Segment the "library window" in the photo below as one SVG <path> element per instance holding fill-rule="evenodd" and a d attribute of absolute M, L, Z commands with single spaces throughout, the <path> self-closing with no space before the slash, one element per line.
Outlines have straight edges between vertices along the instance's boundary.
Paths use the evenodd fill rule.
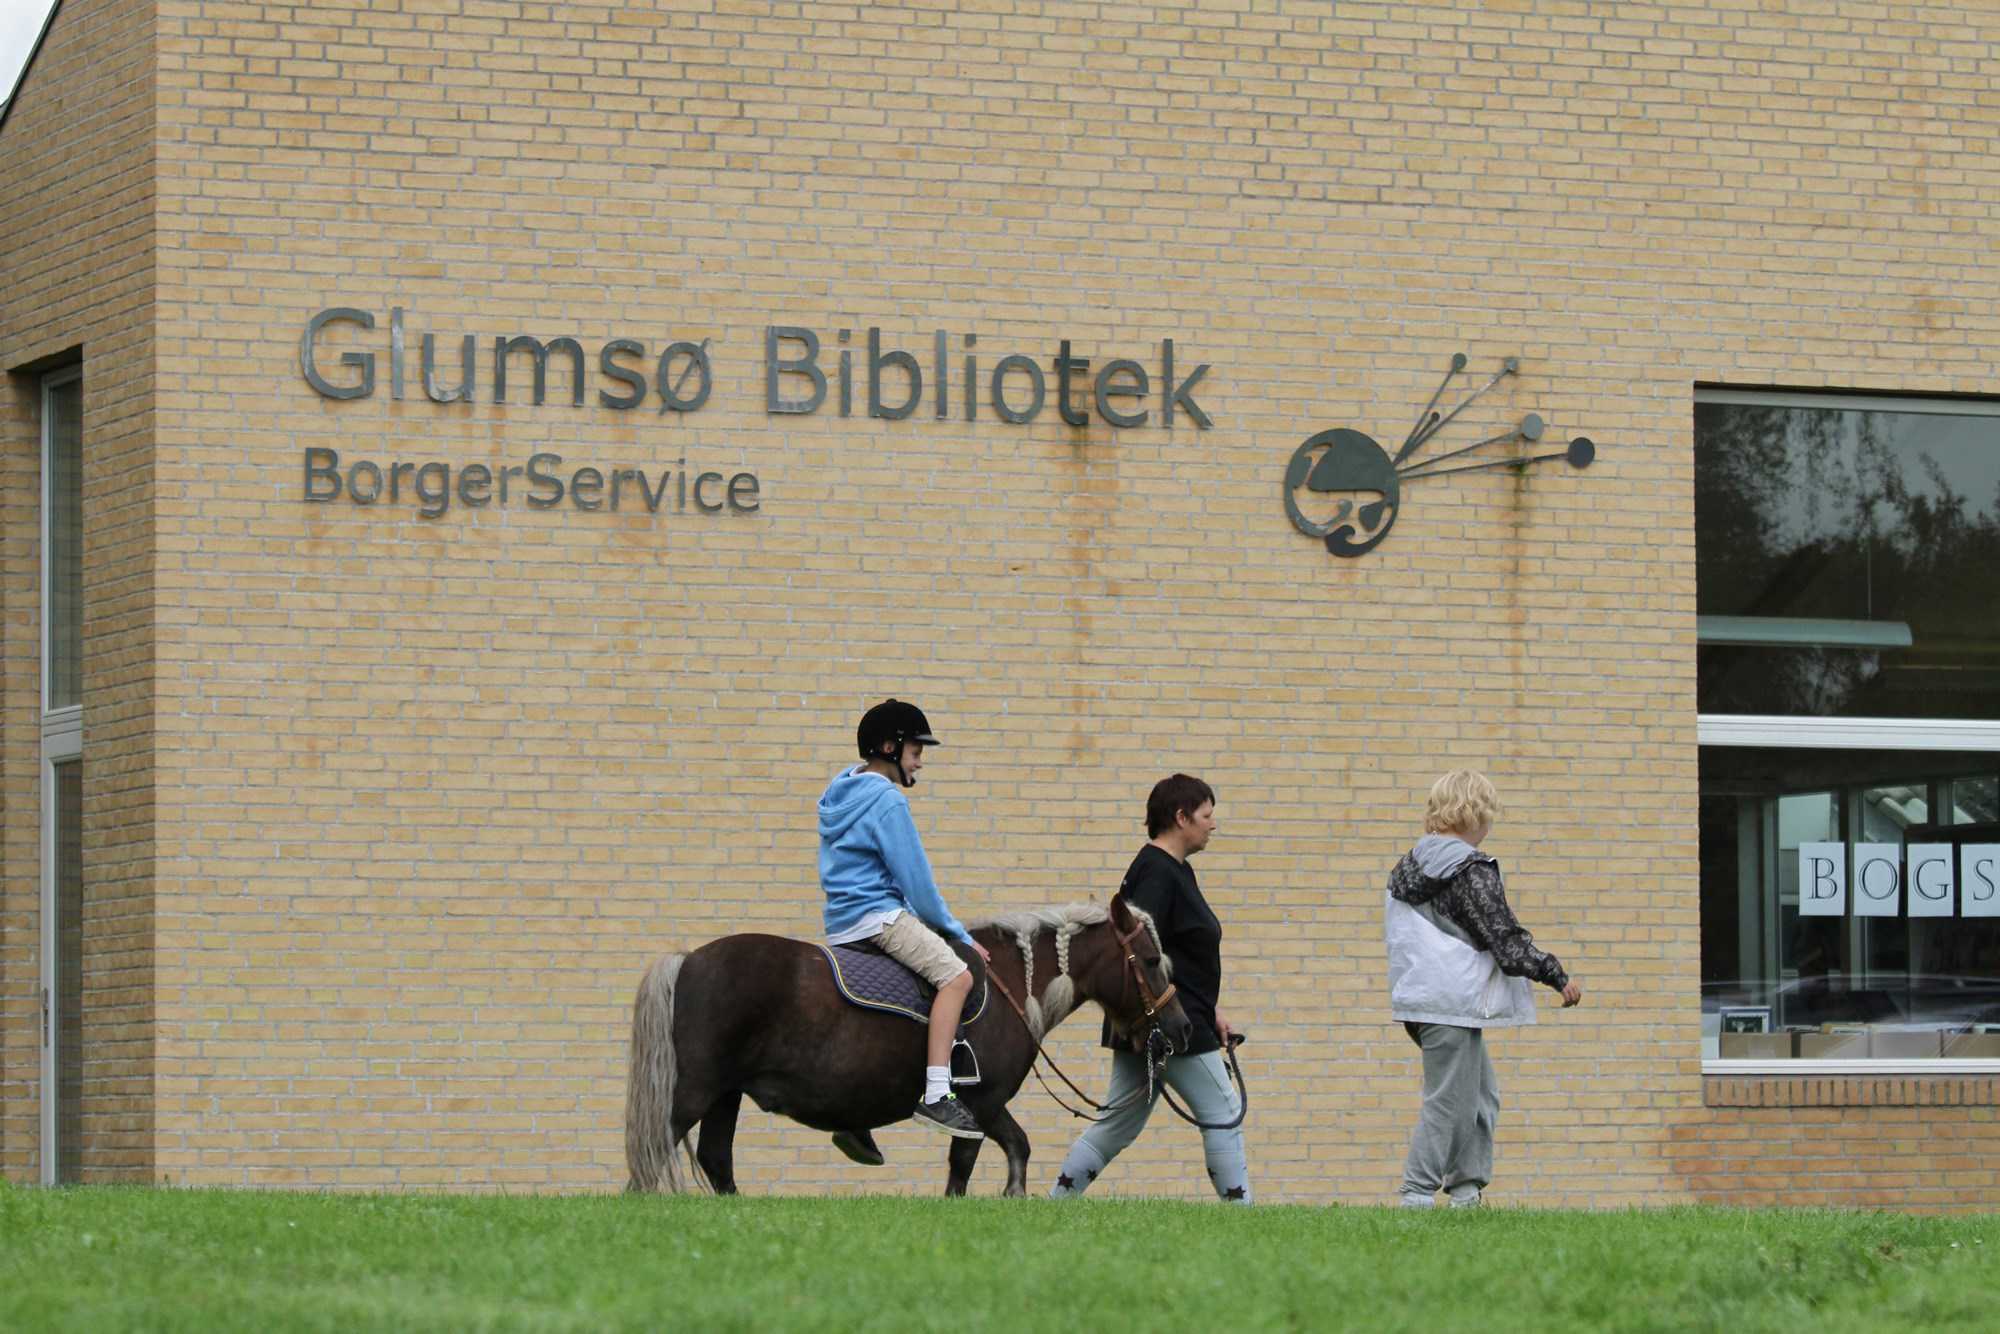
<path fill-rule="evenodd" d="M 2000 1060 L 2000 405 L 1979 401 L 1700 391 L 1695 408 L 1703 1054 L 1707 1061 L 1926 1063 Z"/>

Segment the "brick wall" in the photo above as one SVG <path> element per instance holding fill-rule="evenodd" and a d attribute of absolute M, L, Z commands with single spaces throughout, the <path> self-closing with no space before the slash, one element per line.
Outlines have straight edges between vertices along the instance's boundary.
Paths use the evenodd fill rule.
<path fill-rule="evenodd" d="M 1990 1208 L 2000 1180 L 1992 1165 L 1995 1147 L 2000 1147 L 2000 1119 L 1994 1116 L 2000 1085 L 1992 1076 L 1709 1077 L 1703 1081 L 1709 1119 L 1675 1129 L 1668 1146 L 1669 1159 L 1688 1189 L 1698 1198 L 1747 1204 L 1864 1206 L 1931 1212 L 1954 1212 Z"/>
<path fill-rule="evenodd" d="M 1796 15 L 1690 6 L 1201 5 L 264 5 L 162 5 L 159 31 L 156 592 L 157 1173 L 171 1182 L 586 1189 L 619 1185 L 626 1008 L 645 962 L 729 930 L 817 931 L 812 804 L 867 702 L 893 692 L 921 700 L 946 739 L 915 802 L 941 880 L 962 916 L 1105 894 L 1139 842 L 1145 789 L 1176 767 L 1217 785 L 1223 831 L 1198 868 L 1227 929 L 1225 1008 L 1253 1034 L 1251 1158 L 1263 1199 L 1373 1201 L 1390 1193 L 1415 1100 L 1416 1062 L 1382 1006 L 1379 887 L 1439 769 L 1482 765 L 1510 802 L 1493 844 L 1523 917 L 1589 989 L 1587 1005 L 1495 1042 L 1508 1099 L 1496 1200 L 1604 1204 L 1754 1194 L 1747 1167 L 1685 1168 L 1689 1138 L 1765 1114 L 1705 1106 L 1698 1069 L 1691 411 L 1695 383 L 1987 393 L 1993 386 L 1991 20 L 1896 4 Z M 933 331 L 976 334 L 983 371 L 1008 353 L 1156 360 L 1169 337 L 1214 426 L 978 419 L 766 414 L 759 359 L 771 324 L 806 326 L 864 358 L 868 327 L 930 368 Z M 1458 350 L 1475 385 L 1508 355 L 1522 366 L 1432 448 L 1463 445 L 1532 413 L 1601 443 L 1596 465 L 1412 483 L 1392 537 L 1366 558 L 1339 562 L 1285 521 L 1278 484 L 1297 444 L 1333 425 L 1399 440 Z M 357 459 L 516 467 L 540 450 L 601 469 L 758 474 L 756 514 L 477 507 L 304 502 L 305 450 Z M 892 1127 L 887 1170 L 851 1169 L 815 1135 L 746 1111 L 738 1174 L 749 1190 L 936 1190 L 944 1157 L 933 1137 Z M 697 413 L 600 407 L 596 349 L 612 338 L 712 341 L 714 393 Z M 558 357 L 545 403 L 492 402 L 491 343 L 508 334 L 576 337 L 592 359 L 582 408 Z M 327 329 L 320 358 L 374 353 L 375 393 L 343 402 L 314 394 L 297 365 L 305 322 L 334 305 L 368 309 L 378 326 Z M 1193 1132 L 1161 1123 L 1104 1189 L 1202 1194 Z M 475 402 L 430 403 L 419 374 L 424 332 L 456 385 L 458 337 L 479 336 Z M 1043 1185 L 1074 1124 L 1033 1094 L 1018 1104 Z M 405 396 L 390 394 L 387 319 L 406 311 Z M 1085 1019 L 1054 1044 L 1073 1071 L 1099 1067 Z M 1934 1169 L 1889 1147 L 1882 1173 L 1916 1187 Z M 1883 1108 L 1826 1110 L 1865 1143 Z M 1956 1126 L 1991 1109 L 1924 1109 Z"/>
<path fill-rule="evenodd" d="M 84 863 L 82 1083 L 79 1165 L 89 1180 L 148 1180 L 152 1162 L 153 838 L 152 780 L 153 390 L 154 23 L 150 4 L 67 0 L 23 82 L 0 135 L 0 369 L 0 437 L 5 537 L 0 549 L 1 634 L 0 861 L 0 1173 L 30 1180 L 40 1171 L 40 592 L 40 371 L 80 361 L 84 385 Z"/>

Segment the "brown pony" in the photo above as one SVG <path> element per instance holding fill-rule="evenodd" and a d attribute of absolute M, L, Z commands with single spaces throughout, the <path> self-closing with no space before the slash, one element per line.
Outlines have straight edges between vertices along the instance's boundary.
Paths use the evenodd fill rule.
<path fill-rule="evenodd" d="M 835 1145 L 859 1162 L 881 1163 L 871 1130 L 909 1118 L 922 1090 L 926 1028 L 903 1017 L 856 1007 L 841 999 L 821 950 L 804 942 L 765 934 L 738 934 L 656 962 L 646 972 L 635 1001 L 626 1122 L 629 1191 L 680 1191 L 685 1183 L 676 1151 L 697 1124 L 701 1131 L 694 1157 L 715 1192 L 734 1193 L 733 1140 L 742 1097 L 747 1093 L 760 1108 L 834 1135 Z M 1086 1000 L 1095 1001 L 1123 1029 L 1136 1032 L 1156 1023 L 1176 1050 L 1185 1047 L 1192 1024 L 1166 985 L 1160 943 L 1150 920 L 1116 895 L 1108 905 L 1012 913 L 972 930 L 992 954 L 991 971 L 1026 1008 L 1026 1022 L 1003 995 L 994 994 L 964 1032 L 977 1054 L 982 1082 L 958 1090 L 968 1110 L 1008 1157 L 1007 1196 L 1025 1195 L 1029 1143 L 1005 1107 L 1029 1072 L 1037 1039 Z M 982 1140 L 952 1139 L 946 1195 L 964 1194 Z M 1148 1019 L 1151 998 L 1165 994 L 1167 1003 Z"/>

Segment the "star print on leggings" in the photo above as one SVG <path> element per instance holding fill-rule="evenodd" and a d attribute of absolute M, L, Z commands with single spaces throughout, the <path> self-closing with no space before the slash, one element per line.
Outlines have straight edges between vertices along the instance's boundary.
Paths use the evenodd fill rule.
<path fill-rule="evenodd" d="M 1094 1181 L 1099 1173 L 1094 1169 L 1087 1169 L 1087 1176 L 1090 1181 Z"/>
<path fill-rule="evenodd" d="M 1066 1174 L 1059 1174 L 1057 1182 L 1058 1189 L 1073 1189 L 1075 1184 L 1073 1178 Z"/>
<path fill-rule="evenodd" d="M 1246 1194 L 1246 1188 L 1242 1186 L 1236 1186 L 1228 1189 L 1225 1194 L 1226 1200 L 1241 1200 L 1245 1198 Z"/>

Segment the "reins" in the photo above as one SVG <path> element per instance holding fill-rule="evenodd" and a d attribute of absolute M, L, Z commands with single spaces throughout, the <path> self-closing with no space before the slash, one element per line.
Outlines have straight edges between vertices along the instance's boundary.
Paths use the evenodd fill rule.
<path fill-rule="evenodd" d="M 1154 1021 L 1148 1032 L 1144 1054 L 1147 1072 L 1147 1089 L 1114 1105 L 1098 1102 L 1076 1084 L 1045 1049 L 1022 1004 L 988 963 L 986 979 L 1004 998 L 1020 1020 L 1037 1054 L 1029 1066 L 1042 1087 L 1057 1104 L 1076 1118 L 1097 1123 L 1142 1101 L 1149 1103 L 1162 1094 L 1171 1110 L 1189 1124 L 1204 1130 L 1225 1130 L 1240 1127 L 1247 1113 L 1247 1093 L 1236 1056 L 1236 1048 L 1246 1039 L 1232 1032 L 1224 1048 L 1226 1066 L 1238 1092 L 1239 1111 L 1233 1120 L 1223 1123 L 1203 1122 L 1181 1107 L 1160 1075 L 1170 1054 L 1163 1050 L 1167 1042 L 1157 1023 L 1158 1011 L 1176 996 L 1177 984 L 1170 983 L 1158 997 L 1153 996 L 1131 945 L 1145 927 L 1137 923 L 1129 935 L 1118 931 L 1114 922 L 1113 933 L 1125 951 L 1126 977 L 1137 985 L 1147 1017 Z M 1078 1098 L 1103 1115 L 1094 1116 L 1069 1104 L 1051 1086 L 1038 1068 L 1044 1061 Z"/>
<path fill-rule="evenodd" d="M 1037 1053 L 1037 1059 L 1031 1060 L 1030 1068 L 1043 1088 L 1058 1105 L 1075 1117 L 1093 1122 L 1102 1121 L 1112 1114 L 1134 1104 L 1138 1097 L 1113 1105 L 1099 1102 L 1083 1091 L 1047 1052 L 1020 1002 L 989 965 L 986 979 L 1000 993 L 1020 1019 Z M 1041 1073 L 1040 1065 L 1046 1063 L 1074 1093 L 1092 1108 L 1105 1114 L 1096 1117 L 1072 1106 L 1061 1097 Z M 1146 1096 L 1151 1097 L 1149 1061 L 1149 1087 Z"/>

